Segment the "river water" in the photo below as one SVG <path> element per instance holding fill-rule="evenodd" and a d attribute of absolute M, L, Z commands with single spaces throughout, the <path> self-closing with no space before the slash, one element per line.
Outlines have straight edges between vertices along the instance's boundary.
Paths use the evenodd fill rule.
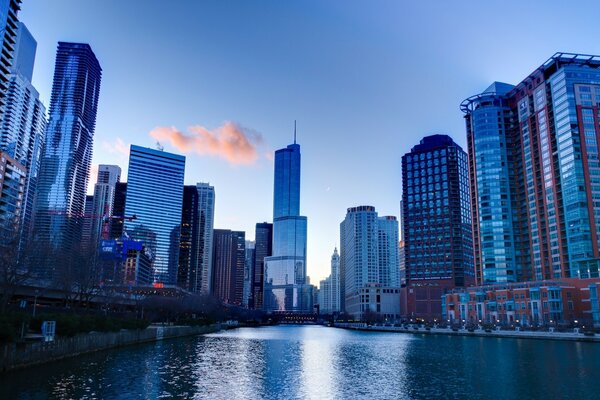
<path fill-rule="evenodd" d="M 11 373 L 0 375 L 0 399 L 157 399 L 161 398 L 192 399 L 478 399 L 600 399 L 600 344 L 519 339 L 413 335 L 396 333 L 359 332 L 316 326 L 275 326 L 258 328 L 244 328 L 196 337 L 190 337 L 100 352 Z"/>

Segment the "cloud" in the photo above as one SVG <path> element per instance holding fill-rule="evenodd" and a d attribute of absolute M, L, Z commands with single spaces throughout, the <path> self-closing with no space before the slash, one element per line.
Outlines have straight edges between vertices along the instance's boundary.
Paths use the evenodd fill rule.
<path fill-rule="evenodd" d="M 186 133 L 179 131 L 174 127 L 158 127 L 152 130 L 149 134 L 151 137 L 159 141 L 168 141 L 172 146 L 185 153 L 189 153 L 193 152 L 202 155 L 210 155 L 222 158 L 232 164 L 237 165 L 250 165 L 255 163 L 259 157 L 258 148 L 263 146 L 264 142 L 261 134 L 250 129 L 244 128 L 232 122 L 226 121 L 221 127 L 210 130 L 202 126 L 196 125 L 188 128 Z"/>
<path fill-rule="evenodd" d="M 122 156 L 129 157 L 130 147 L 119 137 L 117 137 L 116 141 L 113 143 L 107 141 L 103 141 L 102 144 L 103 149 L 109 153 L 113 154 L 117 154 Z"/>

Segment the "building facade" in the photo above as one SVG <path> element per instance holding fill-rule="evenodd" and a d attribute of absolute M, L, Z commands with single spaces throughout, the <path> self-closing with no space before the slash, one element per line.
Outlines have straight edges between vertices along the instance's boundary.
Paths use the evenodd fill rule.
<path fill-rule="evenodd" d="M 101 77 L 101 68 L 89 44 L 59 42 L 57 53 L 46 137 L 37 186 L 34 223 L 36 241 L 41 242 L 65 254 L 78 247 L 81 240 L 82 219 L 89 175 Z M 46 274 L 52 274 L 54 263 L 43 260 L 39 264 Z"/>
<path fill-rule="evenodd" d="M 6 95 L 8 86 L 10 69 L 13 64 L 14 53 L 16 42 L 18 27 L 18 13 L 20 9 L 21 0 L 1 0 L 0 3 L 0 80 L 0 120 L 3 119 L 4 108 L 6 104 Z"/>
<path fill-rule="evenodd" d="M 96 184 L 94 185 L 93 206 L 91 212 L 92 223 L 90 239 L 91 247 L 96 248 L 101 239 L 109 239 L 110 233 L 110 222 L 113 216 L 113 208 L 116 185 L 120 182 L 121 168 L 116 165 L 108 165 L 100 164 L 98 168 Z"/>
<path fill-rule="evenodd" d="M 295 143 L 275 152 L 274 188 L 273 251 L 272 256 L 265 258 L 264 279 L 263 310 L 270 312 L 313 312 L 313 299 L 312 286 L 307 283 L 306 264 L 307 218 L 300 215 L 300 175 L 301 163 L 300 146 Z"/>
<path fill-rule="evenodd" d="M 491 324 L 532 326 L 549 325 L 574 325 L 580 327 L 600 326 L 600 319 L 598 297 L 598 290 L 600 286 L 600 279 L 586 279 L 566 278 L 559 280 L 536 281 L 487 285 L 468 288 L 458 288 L 442 296 L 443 312 L 442 318 L 450 322 L 479 324 L 484 323 Z"/>
<path fill-rule="evenodd" d="M 402 157 L 402 174 L 403 180 L 402 211 L 406 280 L 406 289 L 404 298 L 405 316 L 429 319 L 441 317 L 441 295 L 448 289 L 475 284 L 473 261 L 472 230 L 467 159 L 466 153 L 447 135 L 432 135 L 425 138 Z"/>
<path fill-rule="evenodd" d="M 198 251 L 196 258 L 198 261 L 197 271 L 192 289 L 193 292 L 198 292 L 202 294 L 211 294 L 213 263 L 212 259 L 213 255 L 213 241 L 214 215 L 216 196 L 214 187 L 207 183 L 199 183 L 196 185 L 198 193 L 198 204 L 199 208 L 198 213 L 199 220 L 198 229 L 197 247 Z"/>
<path fill-rule="evenodd" d="M 125 214 L 125 205 L 127 189 L 127 182 L 118 182 L 115 186 L 115 190 L 113 200 L 112 210 L 112 214 L 113 218 L 111 218 L 109 228 L 110 229 L 109 234 L 109 239 L 119 239 L 122 237 Z"/>
<path fill-rule="evenodd" d="M 183 189 L 183 196 L 179 253 L 179 264 L 177 276 L 177 285 L 188 290 L 193 291 L 196 280 L 195 274 L 197 273 L 198 261 L 198 242 L 199 216 L 198 192 L 195 185 L 186 185 Z"/>
<path fill-rule="evenodd" d="M 134 145 L 131 145 L 129 158 L 128 177 L 125 207 L 125 217 L 135 216 L 136 218 L 124 218 L 124 234 L 132 239 L 142 241 L 151 258 L 154 275 L 153 282 L 171 285 L 176 285 L 179 257 L 180 235 L 184 180 L 185 162 L 184 156 Z"/>
<path fill-rule="evenodd" d="M 21 215 L 25 191 L 26 175 L 27 171 L 25 167 L 7 154 L 0 150 L 0 232 L 4 241 L 13 241 L 20 231 L 18 228 L 21 220 Z"/>
<path fill-rule="evenodd" d="M 330 313 L 338 313 L 341 311 L 340 306 L 340 257 L 337 248 L 335 248 L 331 260 L 331 271 L 329 276 L 324 280 L 320 281 L 318 301 L 321 313 L 329 314 Z"/>
<path fill-rule="evenodd" d="M 248 308 L 250 307 L 250 301 L 252 294 L 254 273 L 255 259 L 256 259 L 255 252 L 255 242 L 253 241 L 246 240 L 245 249 L 245 259 L 244 276 L 243 297 L 242 306 Z"/>
<path fill-rule="evenodd" d="M 39 94 L 31 83 L 37 43 L 24 24 L 18 22 L 18 33 L 15 48 L 15 54 L 8 78 L 8 85 L 5 97 L 6 102 L 0 126 L 0 148 L 26 168 L 27 172 L 25 191 L 22 205 L 20 227 L 20 235 L 23 240 L 27 240 L 31 232 L 31 224 L 35 196 L 40 165 L 41 153 L 43 147 L 46 127 L 45 108 L 39 99 Z"/>
<path fill-rule="evenodd" d="M 243 299 L 245 256 L 245 232 L 234 231 L 221 229 L 214 229 L 213 250 L 213 283 L 212 291 L 213 295 L 225 303 L 233 305 L 242 306 Z"/>
<path fill-rule="evenodd" d="M 399 263 L 397 242 L 398 238 L 398 224 L 395 217 L 379 217 L 373 206 L 359 206 L 347 209 L 347 215 L 340 225 L 340 272 L 341 276 L 340 297 L 344 295 L 344 310 L 359 319 L 369 312 L 392 318 L 400 317 Z M 386 294 L 386 301 L 382 301 L 382 294 Z M 397 286 L 389 286 L 392 282 Z"/>
<path fill-rule="evenodd" d="M 479 284 L 533 280 L 598 277 L 600 228 L 600 166 L 599 155 L 600 121 L 598 113 L 600 102 L 600 56 L 557 53 L 516 86 L 495 83 L 483 93 L 466 99 L 461 105 L 466 121 L 473 196 L 472 200 L 475 240 L 475 263 Z"/>
<path fill-rule="evenodd" d="M 255 309 L 263 309 L 263 303 L 264 275 L 265 258 L 266 258 L 272 255 L 273 234 L 273 224 L 265 222 L 261 223 L 257 223 L 255 229 L 255 250 L 254 254 L 255 258 L 253 266 L 254 266 L 254 270 L 252 290 L 249 307 Z"/>

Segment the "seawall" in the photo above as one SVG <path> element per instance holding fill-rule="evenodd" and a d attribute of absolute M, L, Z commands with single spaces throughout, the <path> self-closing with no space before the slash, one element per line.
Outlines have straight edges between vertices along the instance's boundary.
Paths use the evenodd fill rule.
<path fill-rule="evenodd" d="M 69 338 L 59 338 L 52 342 L 12 343 L 0 346 L 0 372 L 8 371 L 45 363 L 92 352 L 132 345 L 174 338 L 215 332 L 221 329 L 220 323 L 215 325 L 193 327 L 187 326 L 151 326 L 142 330 L 124 330 L 117 332 L 93 332 L 79 335 Z"/>
<path fill-rule="evenodd" d="M 377 332 L 392 332 L 412 334 L 431 335 L 468 336 L 477 337 L 504 338 L 529 339 L 556 340 L 569 341 L 592 342 L 600 343 L 600 337 L 596 335 L 594 336 L 587 336 L 581 333 L 561 332 L 544 332 L 522 331 L 495 330 L 487 331 L 480 329 L 476 329 L 472 331 L 465 329 L 436 328 L 412 327 L 408 328 L 388 326 L 369 326 L 364 323 L 336 323 L 334 327 L 344 329 Z"/>

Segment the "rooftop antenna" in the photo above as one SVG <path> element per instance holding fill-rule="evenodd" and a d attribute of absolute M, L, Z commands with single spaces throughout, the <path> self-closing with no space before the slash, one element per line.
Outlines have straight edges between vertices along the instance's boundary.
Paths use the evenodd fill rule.
<path fill-rule="evenodd" d="M 294 120 L 294 144 L 296 144 L 296 120 Z"/>
<path fill-rule="evenodd" d="M 157 141 L 156 144 L 156 149 L 160 151 L 164 151 L 164 146 L 161 145 L 159 141 Z"/>

